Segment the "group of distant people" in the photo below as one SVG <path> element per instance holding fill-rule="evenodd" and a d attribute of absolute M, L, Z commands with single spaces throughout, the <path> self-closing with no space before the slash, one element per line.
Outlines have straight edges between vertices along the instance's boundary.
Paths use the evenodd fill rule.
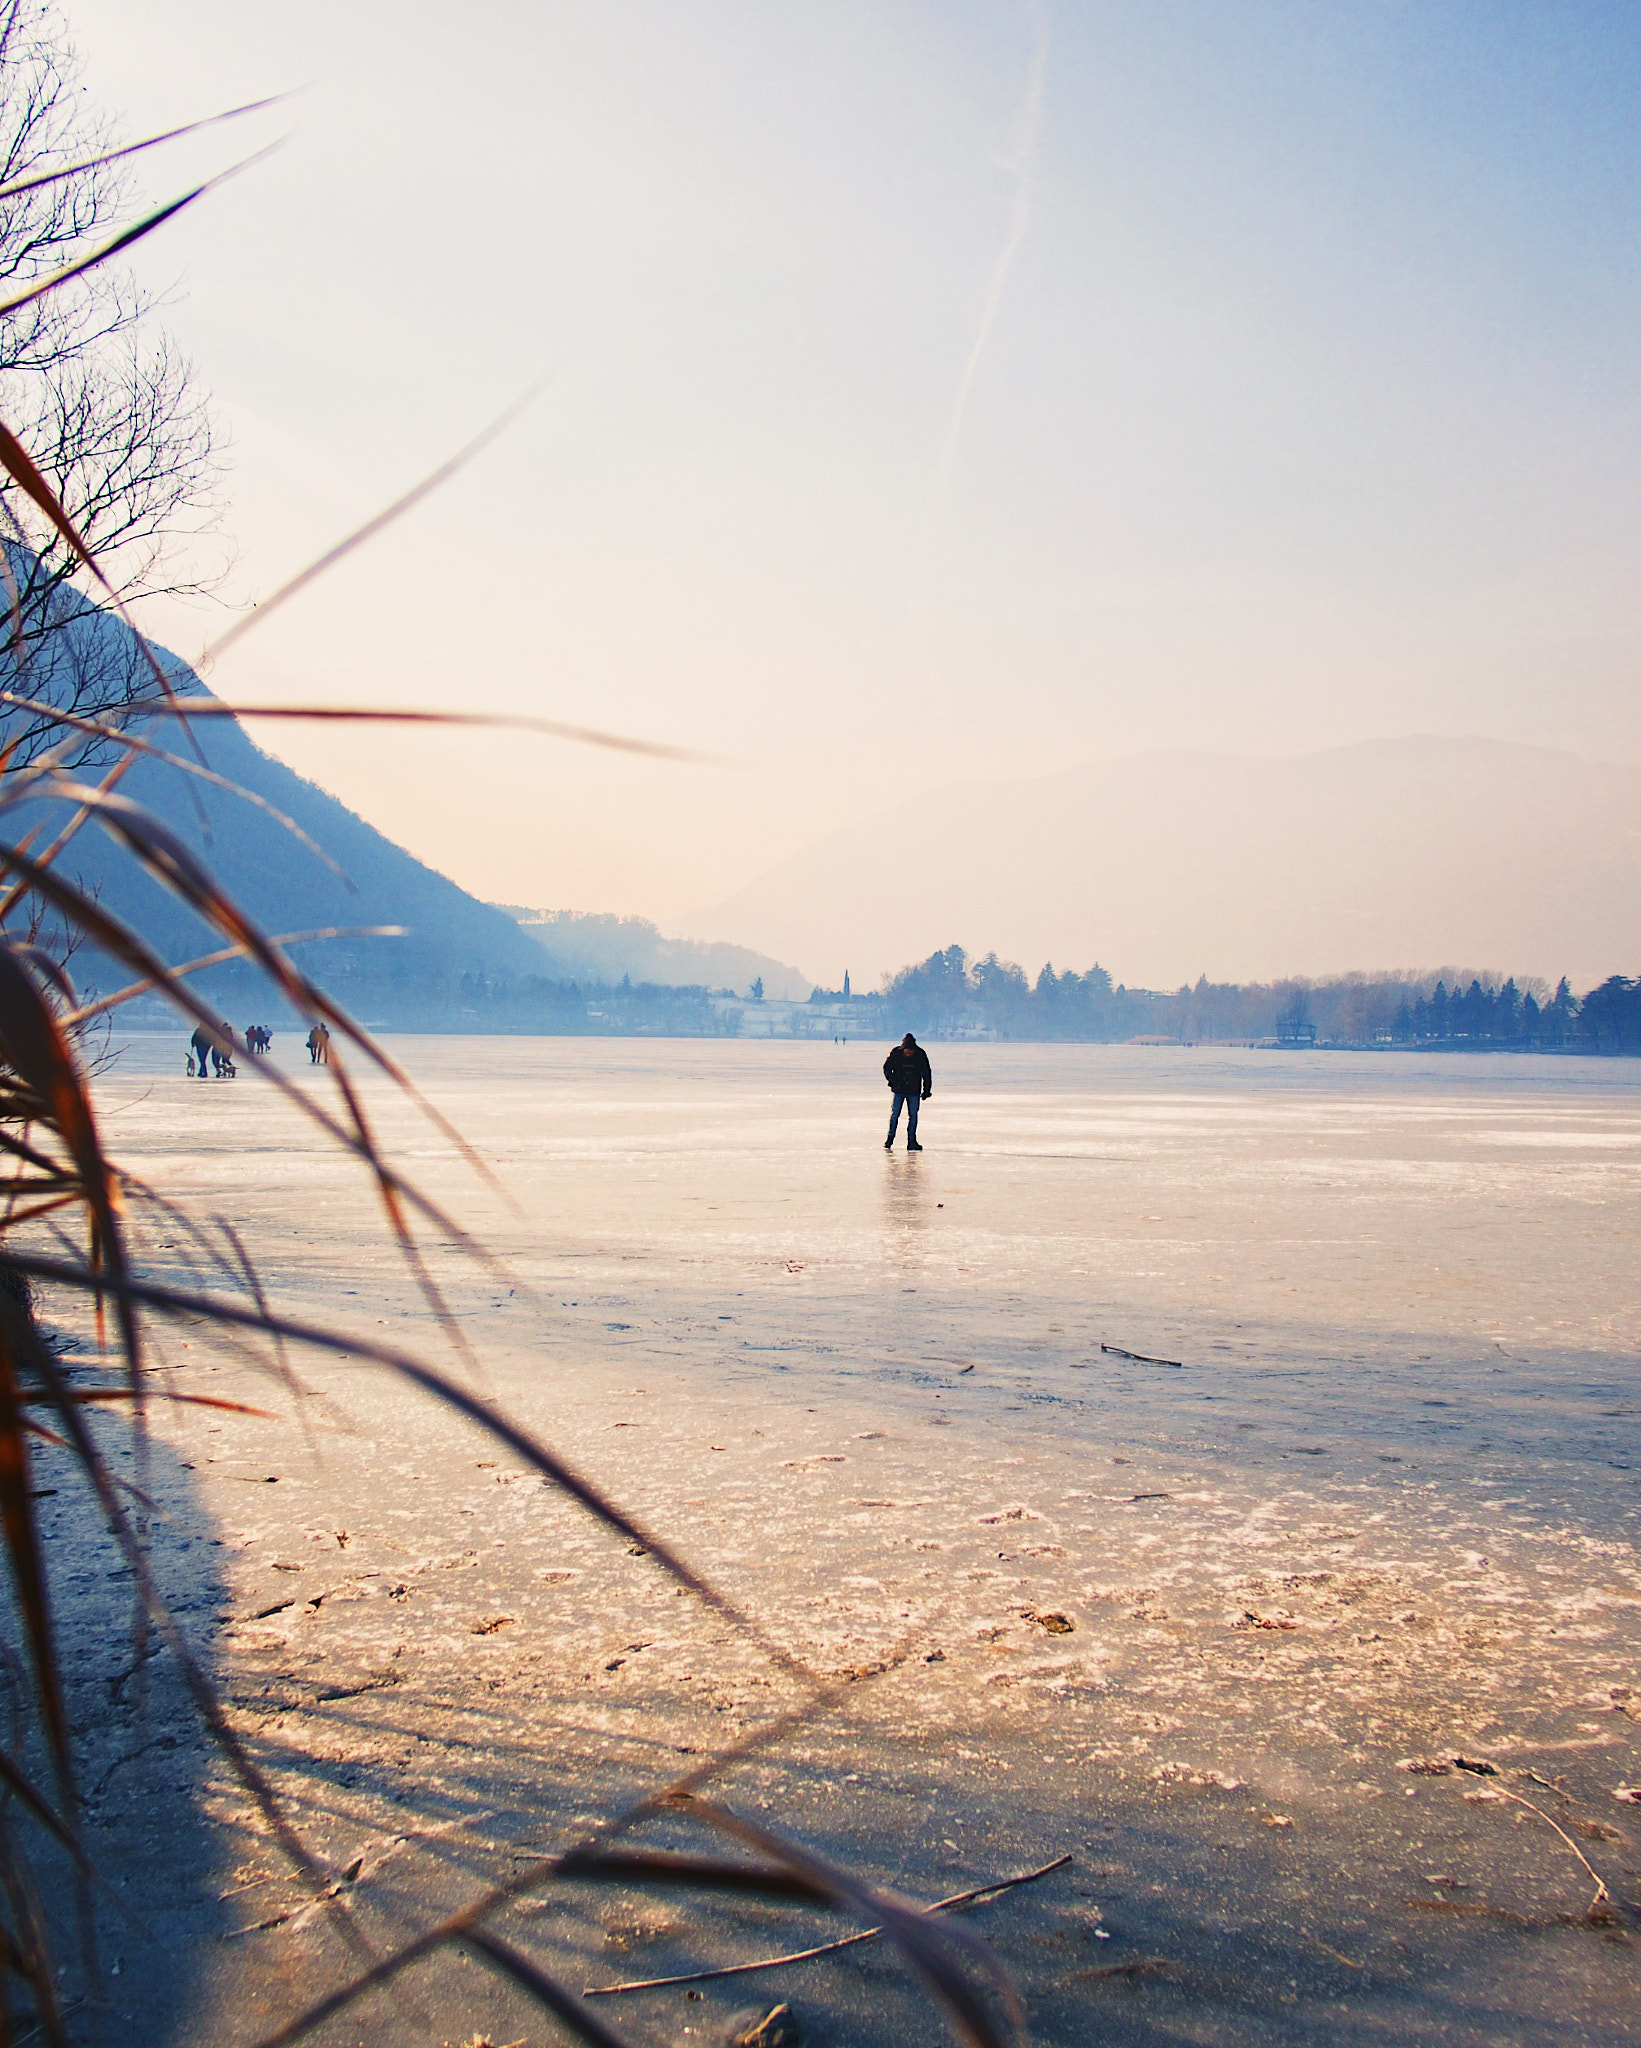
<path fill-rule="evenodd" d="M 213 1028 L 202 1024 L 196 1028 L 189 1043 L 186 1066 L 188 1078 L 235 1078 L 237 1071 L 233 1058 L 236 1042 L 232 1026 L 225 1019 Z M 323 1023 L 315 1022 L 305 1041 L 312 1065 L 329 1065 L 330 1032 Z M 269 1027 L 253 1023 L 243 1032 L 243 1045 L 253 1055 L 265 1055 L 272 1047 L 273 1035 Z"/>
<path fill-rule="evenodd" d="M 236 1069 L 233 1058 L 234 1037 L 231 1025 L 225 1019 L 214 1029 L 202 1024 L 196 1027 L 191 1039 L 187 1060 L 187 1075 L 203 1079 L 236 1077 Z"/>
<path fill-rule="evenodd" d="M 893 1098 L 885 1149 L 893 1147 L 903 1109 L 907 1119 L 907 1150 L 922 1150 L 917 1134 L 920 1107 L 932 1092 L 932 1070 L 926 1053 L 909 1032 L 890 1052 L 884 1063 L 883 1074 Z M 213 1029 L 201 1023 L 192 1034 L 187 1061 L 188 1077 L 209 1078 L 235 1078 L 234 1053 L 235 1041 L 232 1027 L 225 1020 Z M 315 1020 L 304 1042 L 312 1065 L 329 1065 L 330 1032 L 323 1023 Z M 254 1023 L 244 1031 L 244 1044 L 252 1054 L 266 1054 L 271 1047 L 274 1037 L 267 1027 Z"/>

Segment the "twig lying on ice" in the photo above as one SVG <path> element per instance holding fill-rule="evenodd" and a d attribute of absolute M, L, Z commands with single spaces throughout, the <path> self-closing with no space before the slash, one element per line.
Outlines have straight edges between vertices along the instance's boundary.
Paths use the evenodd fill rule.
<path fill-rule="evenodd" d="M 1077 1981 L 1092 1981 L 1119 1978 L 1133 1979 L 1162 1972 L 1168 1967 L 1169 1958 L 1145 1957 L 1126 1962 L 1078 1970 L 1072 1974 Z"/>
<path fill-rule="evenodd" d="M 1128 1361 L 1183 1370 L 1182 1362 L 1133 1353 L 1125 1349 L 1107 1344 L 1102 1341 L 1100 1347 L 1101 1353 Z"/>
<path fill-rule="evenodd" d="M 1493 1792 L 1494 1797 L 1521 1805 L 1550 1825 L 1582 1865 L 1596 1885 L 1596 1890 L 1587 1912 L 1593 1913 L 1598 1906 L 1610 1899 L 1610 1892 L 1601 1877 L 1572 1839 L 1553 1817 L 1537 1805 L 1518 1794 L 1502 1789 Z"/>
<path fill-rule="evenodd" d="M 885 1929 L 876 1926 L 805 1950 L 740 1964 L 586 1989 L 582 1995 L 588 1998 L 617 1995 L 748 1974 L 802 1962 L 880 1937 Z M 1036 1881 L 1069 1863 L 1072 1857 L 1066 1854 L 1036 1869 L 947 1897 L 922 1910 L 930 1915 L 985 1899 Z"/>

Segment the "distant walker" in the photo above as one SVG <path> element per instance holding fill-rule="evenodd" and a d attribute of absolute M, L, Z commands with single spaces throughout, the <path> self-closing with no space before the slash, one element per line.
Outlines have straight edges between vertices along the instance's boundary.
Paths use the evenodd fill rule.
<path fill-rule="evenodd" d="M 907 1116 L 907 1150 L 922 1150 L 917 1134 L 920 1104 L 932 1094 L 932 1075 L 929 1059 L 911 1033 L 907 1033 L 902 1042 L 891 1050 L 884 1063 L 883 1071 L 886 1082 L 894 1097 L 885 1149 L 893 1147 L 903 1105 Z"/>

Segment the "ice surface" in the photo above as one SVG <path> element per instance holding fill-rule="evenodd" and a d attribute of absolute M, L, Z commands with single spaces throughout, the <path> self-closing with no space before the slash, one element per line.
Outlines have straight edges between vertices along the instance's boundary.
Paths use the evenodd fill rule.
<path fill-rule="evenodd" d="M 1631 2038 L 1636 1845 L 1619 1787 L 1636 1784 L 1638 1405 L 1641 1063 L 1486 1056 L 1326 1055 L 1097 1047 L 938 1047 L 920 1154 L 888 1153 L 878 1045 L 421 1038 L 389 1045 L 492 1168 L 510 1200 L 489 1189 L 393 1088 L 367 1081 L 369 1112 L 406 1170 L 505 1261 L 500 1277 L 432 1231 L 429 1256 L 491 1393 L 698 1562 L 774 1642 L 843 1683 L 842 1703 L 727 1778 L 723 1797 L 924 1897 L 1072 1851 L 1073 1869 L 975 1917 L 1024 1985 L 1041 2039 L 1230 2040 Z M 314 1451 L 292 1423 L 167 1418 L 158 1486 L 214 1574 L 192 1622 L 309 1830 L 340 1867 L 366 1856 L 356 1909 L 376 1941 L 719 1746 L 795 1698 L 787 1677 L 467 1428 L 354 1363 L 309 1363 Z M 451 1359 L 383 1229 L 362 1175 L 263 1086 L 184 1079 L 182 1037 L 135 1043 L 100 1089 L 109 1142 L 133 1172 L 235 1222 L 276 1305 Z M 169 1911 L 186 1968 L 148 2002 L 150 2038 L 222 2038 L 343 1970 L 341 1946 L 301 1905 L 218 1770 L 193 1751 Z M 801 1946 L 817 1923 L 787 1912 L 640 1898 L 548 1903 L 513 1929 L 579 1985 Z M 870 1950 L 767 1982 L 837 2041 L 940 2038 L 886 1955 Z M 513 2040 L 541 2023 L 474 1972 L 441 1962 L 417 1980 L 436 2025 Z M 153 1854 L 141 1745 L 111 1717 L 101 1823 L 115 1854 Z M 736 1983 L 601 2007 L 634 2040 L 675 2040 L 748 2002 Z M 186 1328 L 166 1341 L 178 1385 L 266 1400 L 252 1371 Z M 1550 1822 L 1492 1791 L 1541 1804 L 1606 1877 L 1619 1925 L 1580 1924 L 1594 1887 Z M 149 1267 L 186 1278 L 184 1233 L 148 1222 Z M 1401 1763 L 1463 1753 L 1500 1775 L 1409 1773 Z M 334 2038 L 399 2039 L 384 2006 Z M 291 1036 L 275 1055 L 323 1088 Z M 235 1868 L 271 1872 L 224 1903 Z"/>

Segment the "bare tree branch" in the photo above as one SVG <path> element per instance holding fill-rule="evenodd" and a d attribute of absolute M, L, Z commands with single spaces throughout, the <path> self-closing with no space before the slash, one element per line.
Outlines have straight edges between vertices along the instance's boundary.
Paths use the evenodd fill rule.
<path fill-rule="evenodd" d="M 217 473 L 210 414 L 184 357 L 150 319 L 151 303 L 115 263 L 90 272 L 0 316 L 0 410 L 108 578 L 108 590 L 91 583 L 67 540 L 10 478 L 0 478 L 0 677 L 16 694 L 57 710 L 108 717 L 156 689 L 152 669 L 129 636 L 96 631 L 96 614 L 141 595 L 195 591 L 208 581 L 181 558 L 212 522 Z M 105 123 L 87 113 L 72 48 L 53 0 L 0 0 L 0 301 L 12 299 L 106 243 L 127 211 L 121 148 Z M 6 769 L 23 766 L 54 742 L 61 729 L 15 704 L 0 719 Z M 109 742 L 89 735 L 73 760 L 98 759 Z"/>

